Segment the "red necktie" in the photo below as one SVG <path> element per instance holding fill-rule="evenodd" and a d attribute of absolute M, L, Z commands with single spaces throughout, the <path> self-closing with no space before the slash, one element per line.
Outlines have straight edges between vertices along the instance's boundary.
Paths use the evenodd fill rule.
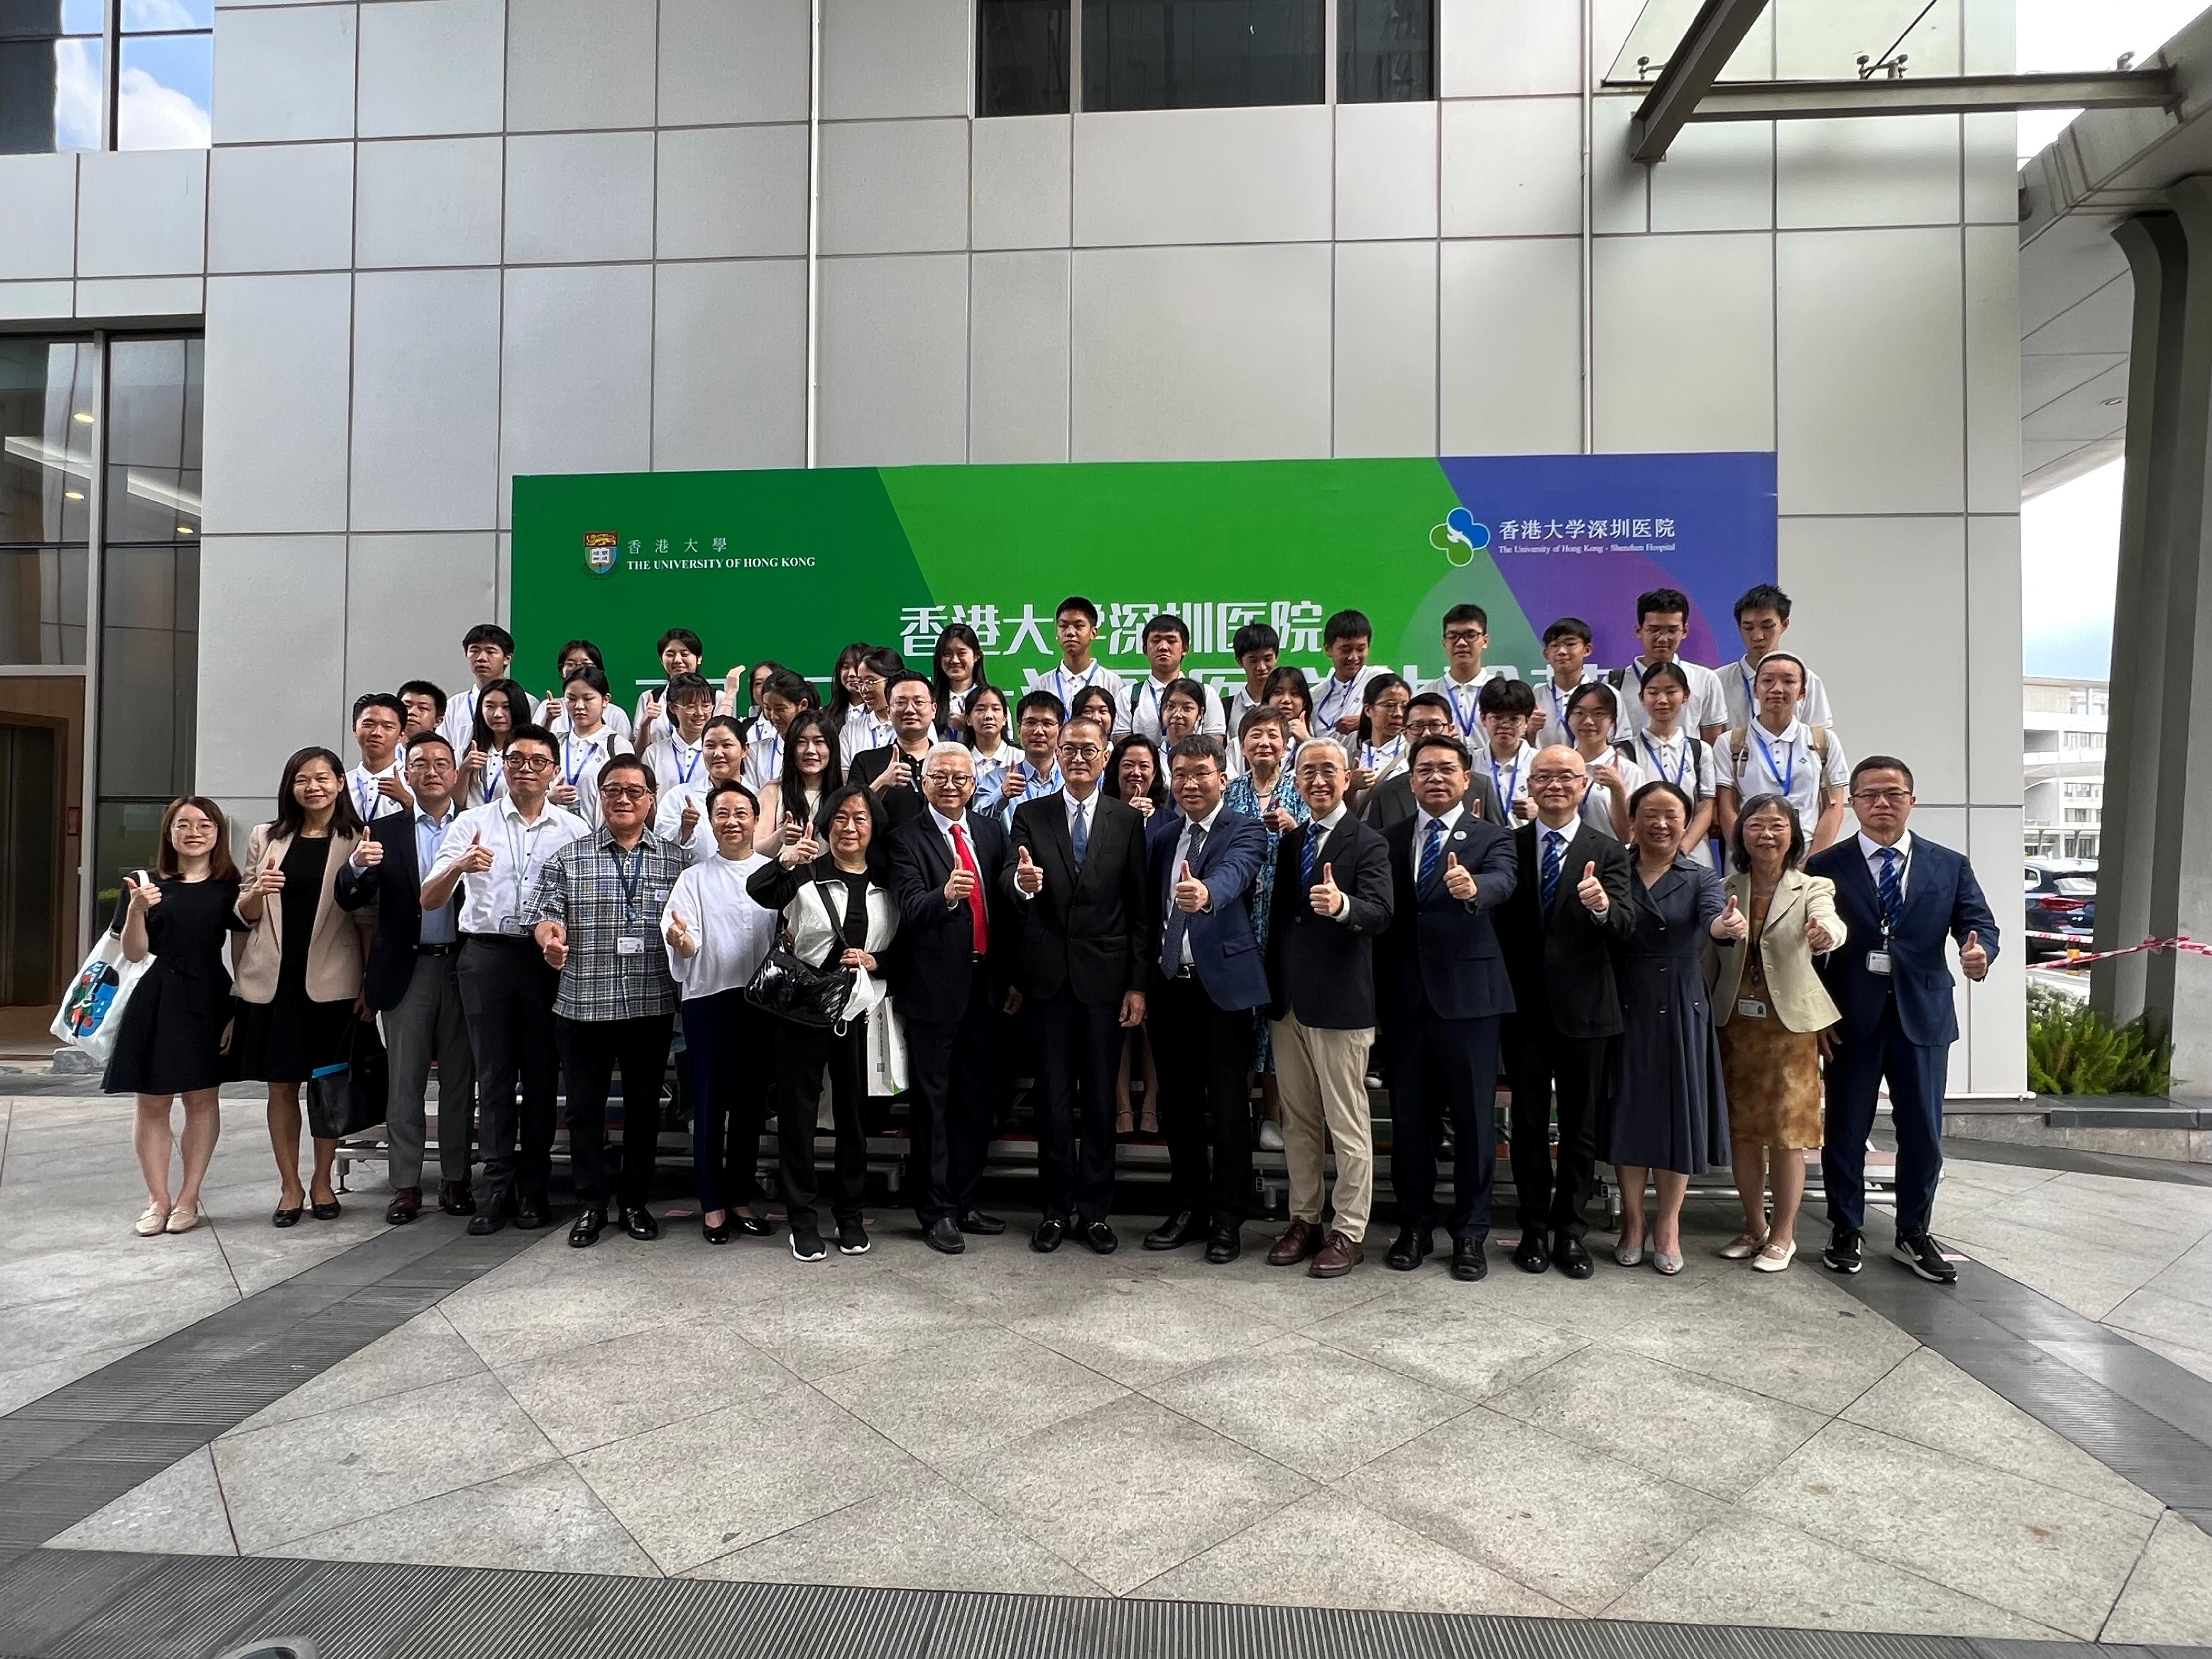
<path fill-rule="evenodd" d="M 957 822 L 950 825 L 958 863 L 976 884 L 969 902 L 971 915 L 974 951 L 979 956 L 987 954 L 988 947 L 988 930 L 980 870 L 970 848 L 963 826 Z"/>

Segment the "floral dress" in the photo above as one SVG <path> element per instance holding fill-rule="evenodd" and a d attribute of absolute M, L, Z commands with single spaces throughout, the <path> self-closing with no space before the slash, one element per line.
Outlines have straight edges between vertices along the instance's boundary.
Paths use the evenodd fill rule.
<path fill-rule="evenodd" d="M 1265 829 L 1265 813 L 1272 807 L 1279 808 L 1300 824 L 1311 822 L 1311 810 L 1294 787 L 1287 760 L 1273 791 L 1262 794 L 1248 772 L 1230 780 L 1224 800 L 1228 808 L 1261 820 Z M 1267 830 L 1267 854 L 1252 890 L 1253 921 L 1256 944 L 1264 961 L 1267 943 L 1276 859 L 1280 836 L 1274 830 Z M 1266 1009 L 1255 1010 L 1255 1073 L 1273 1073 L 1271 1038 Z"/>

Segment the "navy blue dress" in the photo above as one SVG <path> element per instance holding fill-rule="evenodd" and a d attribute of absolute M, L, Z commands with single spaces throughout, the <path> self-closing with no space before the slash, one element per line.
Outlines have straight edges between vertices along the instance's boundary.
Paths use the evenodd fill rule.
<path fill-rule="evenodd" d="M 1606 1162 L 1696 1175 L 1730 1164 L 1731 1152 L 1722 1064 L 1701 963 L 1701 944 L 1726 902 L 1723 880 L 1708 867 L 1680 856 L 1649 890 L 1639 876 L 1630 883 L 1637 927 L 1614 948 L 1624 1028 L 1616 1047 L 1601 1146 Z"/>

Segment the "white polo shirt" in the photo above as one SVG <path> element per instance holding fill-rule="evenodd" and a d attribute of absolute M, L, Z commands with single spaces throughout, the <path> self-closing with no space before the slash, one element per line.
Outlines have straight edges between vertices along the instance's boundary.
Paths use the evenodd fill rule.
<path fill-rule="evenodd" d="M 406 810 L 404 803 L 380 793 L 379 786 L 385 778 L 403 779 L 404 748 L 386 768 L 373 772 L 363 764 L 356 765 L 347 775 L 349 790 L 359 815 L 365 823 L 388 814 Z"/>
<path fill-rule="evenodd" d="M 1730 731 L 1750 725 L 1756 718 L 1756 661 L 1747 656 L 1726 665 L 1720 672 L 1728 713 L 1727 724 Z M 1827 694 L 1822 681 L 1809 667 L 1805 668 L 1806 690 L 1795 711 L 1797 720 L 1808 725 L 1832 728 L 1834 723 Z"/>
<path fill-rule="evenodd" d="M 1097 685 L 1111 695 L 1116 712 L 1112 736 L 1118 738 L 1129 731 L 1129 684 L 1117 672 L 1094 659 L 1088 668 L 1079 673 L 1068 669 L 1063 662 L 1052 670 L 1030 675 L 1026 690 L 1048 691 L 1059 698 L 1065 710 L 1072 712 L 1073 697 L 1080 691 Z"/>
<path fill-rule="evenodd" d="M 1416 695 L 1441 695 L 1451 704 L 1456 732 L 1465 740 L 1479 747 L 1487 743 L 1479 719 L 1478 703 L 1480 689 L 1494 679 L 1517 678 L 1510 668 L 1501 665 L 1485 665 L 1470 682 L 1453 679 L 1449 672 L 1419 687 Z"/>
<path fill-rule="evenodd" d="M 1364 664 L 1349 683 L 1337 678 L 1333 667 L 1310 685 L 1314 706 L 1314 726 L 1316 735 L 1334 729 L 1337 722 L 1346 716 L 1357 716 L 1363 711 L 1364 690 L 1369 682 L 1387 670 L 1378 663 Z"/>
<path fill-rule="evenodd" d="M 1779 736 L 1755 725 L 1746 732 L 1747 750 L 1743 765 L 1738 768 L 1734 750 L 1734 732 L 1725 735 L 1715 747 L 1715 776 L 1717 786 L 1736 789 L 1740 805 L 1757 795 L 1778 793 L 1790 801 L 1808 846 L 1819 819 L 1824 784 L 1842 792 L 1849 787 L 1850 766 L 1842 745 L 1832 731 L 1827 734 L 1825 767 L 1813 750 L 1808 726 L 1795 720 Z"/>
<path fill-rule="evenodd" d="M 1116 735 L 1131 731 L 1159 742 L 1163 737 L 1162 701 L 1170 685 L 1148 674 L 1124 696 L 1116 717 Z M 1226 725 L 1220 701 L 1209 691 L 1201 699 L 1200 732 L 1219 737 L 1226 737 Z"/>
<path fill-rule="evenodd" d="M 1566 723 L 1566 705 L 1577 687 L 1559 688 L 1548 669 L 1540 678 L 1531 682 L 1541 723 L 1533 742 L 1540 748 L 1553 745 L 1575 746 L 1575 739 Z M 1585 662 L 1578 685 L 1603 680 L 1605 672 Z M 1617 709 L 1615 721 L 1616 736 L 1621 732 Z"/>
<path fill-rule="evenodd" d="M 1690 694 L 1680 710 L 1680 725 L 1696 733 L 1709 726 L 1729 726 L 1728 704 L 1722 679 L 1712 669 L 1679 658 L 1675 661 L 1689 682 Z M 1622 672 L 1622 682 L 1617 689 L 1620 708 L 1616 727 L 1616 735 L 1626 738 L 1640 730 L 1645 716 L 1639 694 L 1644 678 L 1651 665 L 1638 659 L 1632 661 Z"/>

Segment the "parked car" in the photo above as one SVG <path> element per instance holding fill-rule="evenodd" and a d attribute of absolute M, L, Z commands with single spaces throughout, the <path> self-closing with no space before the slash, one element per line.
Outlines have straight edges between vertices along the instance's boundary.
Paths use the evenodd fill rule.
<path fill-rule="evenodd" d="M 2062 954 L 2069 949 L 2088 950 L 2094 932 L 2097 885 L 2097 863 L 2090 860 L 2049 859 L 2026 861 L 2026 930 L 2030 958 Z"/>

